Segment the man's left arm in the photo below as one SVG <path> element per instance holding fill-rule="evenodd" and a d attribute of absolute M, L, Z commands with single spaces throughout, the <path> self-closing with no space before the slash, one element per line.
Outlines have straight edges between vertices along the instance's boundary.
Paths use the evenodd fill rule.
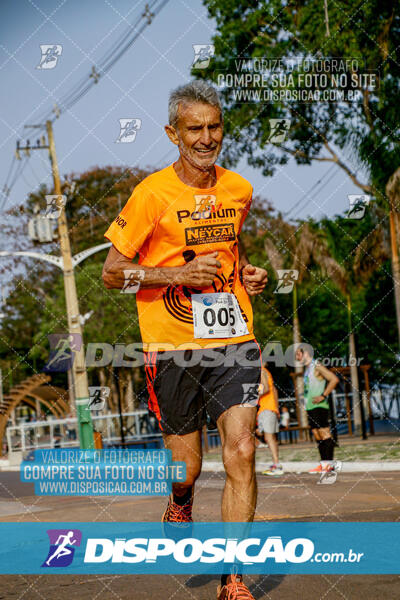
<path fill-rule="evenodd" d="M 263 291 L 268 279 L 268 275 L 265 269 L 251 265 L 247 257 L 245 249 L 239 237 L 238 238 L 239 262 L 239 272 L 244 286 L 249 296 L 254 296 L 259 294 Z"/>

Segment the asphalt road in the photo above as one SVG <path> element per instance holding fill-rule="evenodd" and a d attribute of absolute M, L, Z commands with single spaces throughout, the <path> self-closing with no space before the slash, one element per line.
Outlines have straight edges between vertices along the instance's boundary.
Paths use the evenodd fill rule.
<path fill-rule="evenodd" d="M 259 496 L 256 521 L 398 521 L 400 517 L 400 472 L 379 473 L 341 474 L 336 484 L 329 486 L 316 485 L 318 476 L 289 474 L 280 478 L 268 479 L 259 476 Z M 217 577 L 204 575 L 189 576 L 103 575 L 99 576 L 21 575 L 1 575 L 0 580 L 0 599 L 28 600 L 178 600 L 182 599 L 209 600 L 216 597 Z M 0 475 L 0 521 L 155 521 L 159 520 L 166 502 L 165 498 L 89 498 L 37 497 L 33 496 L 33 485 L 19 482 L 19 473 L 3 471 Z M 377 576 L 307 575 L 267 575 L 263 576 L 247 576 L 246 581 L 256 599 L 353 600 L 394 600 L 400 597 L 400 576 L 394 575 Z M 199 521 L 220 521 L 220 498 L 223 485 L 223 474 L 205 473 L 199 480 L 196 490 L 194 518 Z"/>

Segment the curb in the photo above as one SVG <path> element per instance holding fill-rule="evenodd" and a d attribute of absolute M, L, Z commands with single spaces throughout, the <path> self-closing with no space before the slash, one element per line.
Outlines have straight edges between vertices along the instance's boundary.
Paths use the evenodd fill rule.
<path fill-rule="evenodd" d="M 400 471 L 400 461 L 394 461 L 388 462 L 382 461 L 378 462 L 362 461 L 356 461 L 352 462 L 342 462 L 342 468 L 341 472 L 347 473 Z M 281 462 L 282 466 L 285 472 L 290 473 L 306 473 L 311 469 L 316 467 L 318 463 L 314 462 Z M 207 472 L 224 472 L 224 468 L 222 462 L 216 462 L 206 461 L 203 462 L 202 471 Z M 268 468 L 271 463 L 257 461 L 256 466 L 256 472 L 258 473 Z"/>
<path fill-rule="evenodd" d="M 341 472 L 347 473 L 374 472 L 393 472 L 400 471 L 400 461 L 383 461 L 379 462 L 361 461 L 354 462 L 342 462 L 342 467 Z M 309 470 L 316 467 L 318 463 L 314 462 L 282 462 L 282 467 L 286 473 L 308 473 Z M 224 472 L 224 468 L 222 462 L 203 461 L 202 472 Z M 0 472 L 16 472 L 20 470 L 20 465 L 4 466 L 0 465 Z M 259 473 L 270 466 L 271 462 L 256 462 L 256 472 Z"/>

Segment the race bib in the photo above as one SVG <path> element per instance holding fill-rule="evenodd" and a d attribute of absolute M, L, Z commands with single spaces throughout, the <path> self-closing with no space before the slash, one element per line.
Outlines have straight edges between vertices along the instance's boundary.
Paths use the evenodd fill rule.
<path fill-rule="evenodd" d="M 191 294 L 194 329 L 194 338 L 227 338 L 243 336 L 249 333 L 246 323 L 243 318 L 236 298 L 233 294 L 222 292 L 223 293 L 195 294 Z"/>

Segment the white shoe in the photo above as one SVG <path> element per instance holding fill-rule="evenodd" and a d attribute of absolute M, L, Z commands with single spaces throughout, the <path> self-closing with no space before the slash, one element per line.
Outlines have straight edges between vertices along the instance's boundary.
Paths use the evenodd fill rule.
<path fill-rule="evenodd" d="M 342 468 L 342 461 L 323 461 L 326 463 L 323 467 L 323 470 L 320 478 L 317 484 L 333 484 L 336 482 L 338 474 Z"/>
<path fill-rule="evenodd" d="M 281 465 L 282 464 L 273 464 L 267 469 L 262 472 L 262 475 L 275 476 L 282 476 L 284 473 L 283 469 Z"/>

